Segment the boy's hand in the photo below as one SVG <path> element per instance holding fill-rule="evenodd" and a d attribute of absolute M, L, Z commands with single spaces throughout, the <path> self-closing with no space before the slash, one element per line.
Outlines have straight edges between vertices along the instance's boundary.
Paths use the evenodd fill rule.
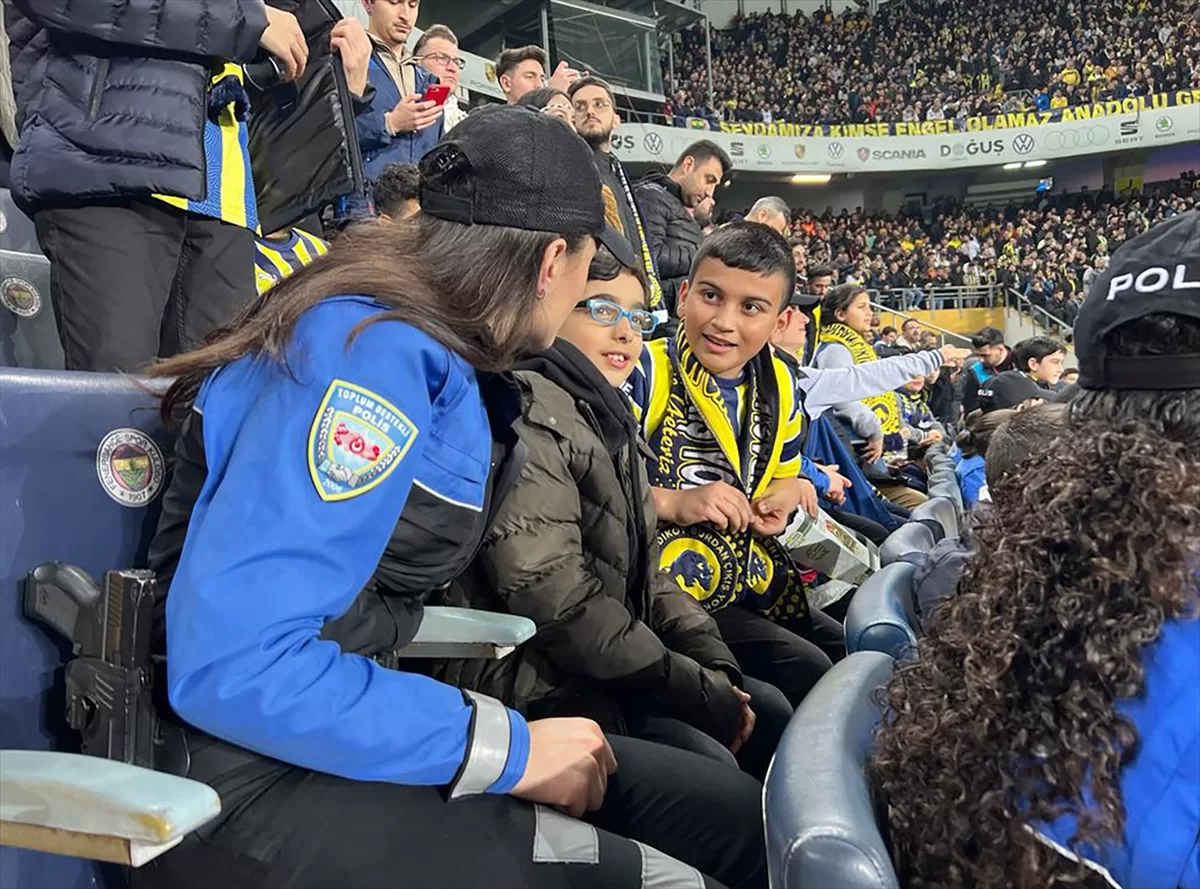
<path fill-rule="evenodd" d="M 762 496 L 755 500 L 751 505 L 755 517 L 751 525 L 752 531 L 761 536 L 776 536 L 786 529 L 789 515 L 798 507 L 802 508 L 810 515 L 815 517 L 818 508 L 816 489 L 809 480 L 800 478 L 778 479 L 771 482 Z"/>
<path fill-rule="evenodd" d="M 742 532 L 751 526 L 753 517 L 749 502 L 744 493 L 724 482 L 714 482 L 709 484 L 681 491 L 670 491 L 666 499 L 665 521 L 685 527 L 708 522 L 722 531 Z M 656 507 L 660 498 L 656 498 Z"/>
<path fill-rule="evenodd" d="M 732 754 L 736 755 L 752 733 L 756 722 L 756 717 L 749 705 L 752 696 L 742 690 L 735 687 L 734 691 L 743 702 L 742 721 L 736 738 L 729 744 L 729 749 Z"/>

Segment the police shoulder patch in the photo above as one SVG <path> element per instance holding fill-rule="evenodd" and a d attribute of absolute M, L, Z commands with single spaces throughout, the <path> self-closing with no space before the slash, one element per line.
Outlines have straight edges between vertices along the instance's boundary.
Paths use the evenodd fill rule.
<path fill-rule="evenodd" d="M 418 433 L 417 427 L 398 409 L 385 399 L 365 388 L 336 378 L 328 388 L 311 426 L 308 443 L 308 462 L 310 475 L 319 496 L 326 501 L 347 500 L 365 493 L 383 482 L 404 457 Z"/>

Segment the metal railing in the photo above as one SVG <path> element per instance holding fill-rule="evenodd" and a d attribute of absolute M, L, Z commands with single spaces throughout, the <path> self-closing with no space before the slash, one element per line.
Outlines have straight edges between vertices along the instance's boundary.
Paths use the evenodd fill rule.
<path fill-rule="evenodd" d="M 958 333 L 930 322 L 916 318 L 902 310 L 881 304 L 878 300 L 879 291 L 870 291 L 872 307 L 878 312 L 891 314 L 907 320 L 916 320 L 921 326 L 923 330 L 931 330 L 938 333 L 940 339 L 939 346 L 948 343 L 967 348 L 971 347 L 970 335 Z"/>
<path fill-rule="evenodd" d="M 1064 342 L 1068 342 L 1072 339 L 1073 329 L 1071 325 L 1040 307 L 1033 304 L 1028 297 L 1009 287 L 1009 298 L 1013 306 L 1031 317 L 1035 324 Z"/>
<path fill-rule="evenodd" d="M 900 309 L 905 310 L 919 309 L 930 310 L 986 308 L 996 308 L 1004 305 L 1005 287 L 993 284 L 978 285 L 889 288 L 878 291 L 879 301 L 890 310 Z"/>

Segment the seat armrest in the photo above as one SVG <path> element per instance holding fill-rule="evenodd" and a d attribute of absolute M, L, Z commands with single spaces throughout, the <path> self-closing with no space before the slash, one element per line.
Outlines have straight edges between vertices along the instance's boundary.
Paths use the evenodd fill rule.
<path fill-rule="evenodd" d="M 518 646 L 536 635 L 536 626 L 530 619 L 514 615 L 465 608 L 430 606 L 423 608 L 422 621 L 412 641 L 396 653 L 403 658 L 476 658 L 499 659 L 508 655 Z"/>
<path fill-rule="evenodd" d="M 221 802 L 215 790 L 199 782 L 103 758 L 51 751 L 0 750 L 0 844 L 137 867 L 175 846 L 188 834 L 219 815 Z"/>

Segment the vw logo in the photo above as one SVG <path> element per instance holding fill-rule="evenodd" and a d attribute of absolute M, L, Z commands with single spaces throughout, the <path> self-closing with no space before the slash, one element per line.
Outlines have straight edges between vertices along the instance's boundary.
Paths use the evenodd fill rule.
<path fill-rule="evenodd" d="M 1034 137 L 1023 132 L 1013 139 L 1013 148 L 1016 153 L 1024 155 L 1029 153 L 1034 149 L 1035 145 Z"/>
<path fill-rule="evenodd" d="M 647 151 L 652 154 L 657 155 L 661 154 L 663 147 L 662 138 L 653 132 L 648 132 L 644 139 L 644 146 Z"/>
<path fill-rule="evenodd" d="M 1050 131 L 1046 136 L 1045 141 L 1046 148 L 1052 151 L 1060 151 L 1104 145 L 1109 139 L 1109 132 L 1106 126 L 1096 125 L 1074 129 L 1062 129 Z"/>
<path fill-rule="evenodd" d="M 830 142 L 827 148 L 827 152 L 830 158 L 835 159 L 841 158 L 844 152 L 844 148 L 841 142 Z"/>

